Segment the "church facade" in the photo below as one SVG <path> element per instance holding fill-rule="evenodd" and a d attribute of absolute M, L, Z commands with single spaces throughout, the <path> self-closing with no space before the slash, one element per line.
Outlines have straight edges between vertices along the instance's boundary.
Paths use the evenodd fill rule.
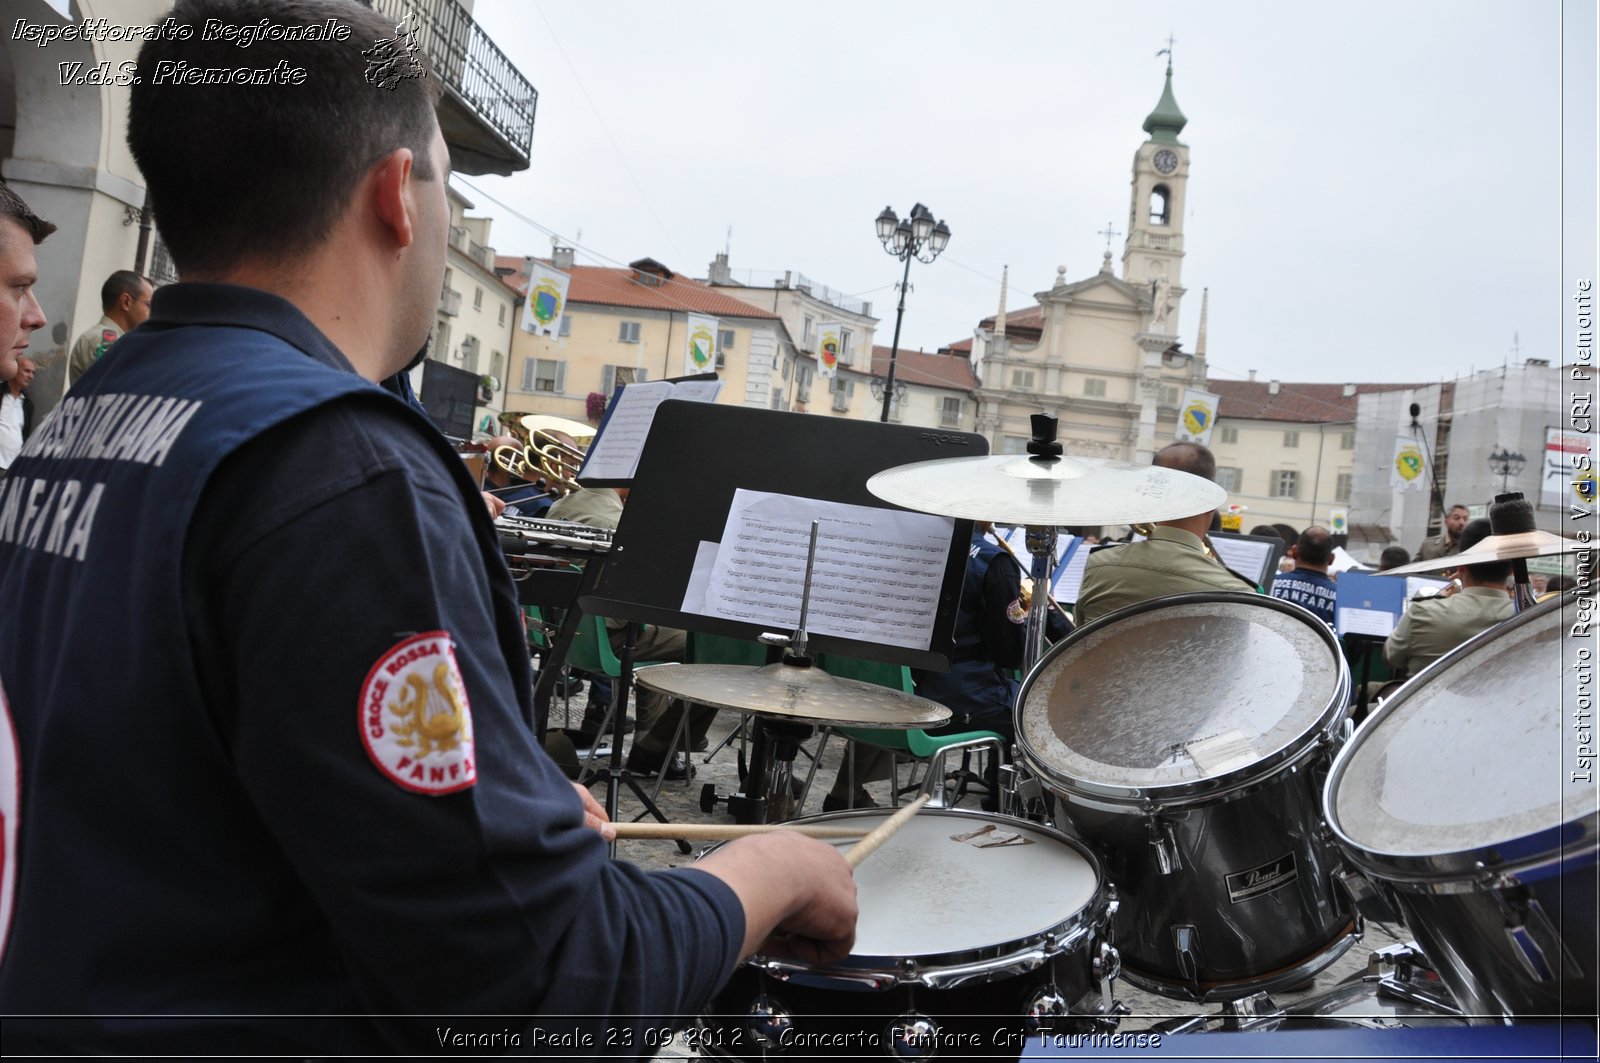
<path fill-rule="evenodd" d="M 994 452 L 1021 452 L 1030 436 L 1029 415 L 1045 411 L 1059 418 L 1059 436 L 1068 454 L 1145 463 L 1174 436 L 1185 387 L 1205 388 L 1204 319 L 1194 355 L 1180 350 L 1178 332 L 1183 297 L 1184 222 L 1190 151 L 1178 138 L 1187 121 L 1174 100 L 1170 59 L 1162 97 L 1142 126 L 1149 136 L 1134 154 L 1126 241 L 1118 274 L 1108 249 L 1098 274 L 1070 283 L 1062 266 L 1050 288 L 1035 295 L 1037 305 L 1006 313 L 1003 296 L 998 314 L 981 322 L 973 338 L 950 346 L 951 353 L 970 352 L 980 384 L 976 391 L 976 430 L 989 438 Z"/>

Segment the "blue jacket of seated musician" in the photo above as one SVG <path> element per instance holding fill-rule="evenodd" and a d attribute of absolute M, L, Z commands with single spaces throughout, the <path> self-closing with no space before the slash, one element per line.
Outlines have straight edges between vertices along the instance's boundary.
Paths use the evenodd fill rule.
<path fill-rule="evenodd" d="M 572 1027 L 569 1015 L 600 1043 L 626 1026 L 606 1016 L 684 1015 L 702 1006 L 734 964 L 744 928 L 736 897 L 719 881 L 694 869 L 649 873 L 610 859 L 571 786 L 531 736 L 531 679 L 515 593 L 494 530 L 462 463 L 417 413 L 354 374 L 342 355 L 286 301 L 243 287 L 179 284 L 157 290 L 151 318 L 94 365 L 31 439 L 0 490 L 0 716 L 0 768 L 16 767 L 21 791 L 1 790 L 4 888 L 15 907 L 0 923 L 0 1014 L 143 1017 L 7 1019 L 6 1048 L 99 1055 L 436 1053 L 434 1026 L 393 1017 L 444 1013 L 495 1015 L 494 1030 Z M 365 750 L 361 694 L 374 667 L 411 634 L 449 632 L 475 742 L 475 784 L 438 796 L 401 788 Z M 280 1016 L 378 1016 L 296 1022 Z"/>
<path fill-rule="evenodd" d="M 1019 601 L 1022 572 L 1017 562 L 982 532 L 974 528 L 954 629 L 955 650 L 950 670 L 944 673 L 913 669 L 916 693 L 952 710 L 951 724 L 934 733 L 951 733 L 980 729 L 993 730 L 1014 738 L 1013 707 L 1020 685 L 1014 674 L 1023 664 L 1025 626 L 1014 603 Z M 1046 634 L 1054 640 L 1070 632 L 1070 624 L 1052 610 Z"/>

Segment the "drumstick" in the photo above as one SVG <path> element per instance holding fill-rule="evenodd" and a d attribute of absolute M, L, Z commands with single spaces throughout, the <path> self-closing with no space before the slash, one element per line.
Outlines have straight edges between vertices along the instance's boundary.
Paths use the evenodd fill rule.
<path fill-rule="evenodd" d="M 614 824 L 617 840 L 662 839 L 730 840 L 756 834 L 784 831 L 824 839 L 859 839 L 868 833 L 867 827 L 832 826 L 797 824 L 720 824 L 628 822 Z"/>
<path fill-rule="evenodd" d="M 931 798 L 926 793 L 901 809 L 865 836 L 844 854 L 846 861 L 852 869 L 857 867 L 912 818 Z"/>

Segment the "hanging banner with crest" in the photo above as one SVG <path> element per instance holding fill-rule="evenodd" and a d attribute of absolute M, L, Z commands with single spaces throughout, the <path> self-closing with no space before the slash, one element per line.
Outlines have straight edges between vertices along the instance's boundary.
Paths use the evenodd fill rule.
<path fill-rule="evenodd" d="M 1185 389 L 1179 411 L 1175 434 L 1175 440 L 1193 442 L 1209 446 L 1213 430 L 1220 396 L 1193 388 Z"/>
<path fill-rule="evenodd" d="M 559 333 L 561 319 L 566 303 L 571 276 L 541 262 L 532 262 L 530 270 L 529 286 L 520 323 L 522 330 L 538 335 L 555 336 Z"/>
<path fill-rule="evenodd" d="M 816 353 L 818 362 L 818 377 L 831 378 L 835 376 L 839 362 L 842 340 L 842 323 L 835 321 L 823 321 L 817 327 Z"/>
<path fill-rule="evenodd" d="M 1391 487 L 1403 491 L 1422 488 L 1426 483 L 1427 462 L 1423 448 L 1419 440 L 1409 433 L 1402 433 L 1397 436 L 1391 467 Z"/>
<path fill-rule="evenodd" d="M 686 348 L 685 373 L 690 375 L 713 371 L 715 367 L 715 353 L 719 320 L 715 317 L 691 313 L 687 315 L 688 329 Z"/>

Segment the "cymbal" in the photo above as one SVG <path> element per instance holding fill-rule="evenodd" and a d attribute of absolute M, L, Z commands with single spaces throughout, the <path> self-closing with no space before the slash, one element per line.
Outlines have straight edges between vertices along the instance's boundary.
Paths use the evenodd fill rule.
<path fill-rule="evenodd" d="M 1504 535 L 1490 535 L 1476 543 L 1470 550 L 1445 557 L 1416 562 L 1383 571 L 1381 575 L 1402 575 L 1451 569 L 1473 564 L 1502 562 L 1516 559 L 1555 555 L 1580 551 L 1593 546 L 1538 530 Z"/>
<path fill-rule="evenodd" d="M 1204 478 L 1175 470 L 1097 458 L 1064 457 L 1052 462 L 1039 462 L 1026 455 L 993 455 L 924 461 L 887 469 L 870 477 L 865 486 L 875 496 L 908 509 L 968 519 L 1023 525 L 1104 525 L 1181 519 L 1216 509 L 1227 499 L 1226 490 Z"/>
<path fill-rule="evenodd" d="M 667 664 L 642 668 L 633 674 L 639 684 L 683 700 L 724 709 L 848 726 L 898 729 L 938 727 L 950 721 L 951 711 L 929 700 L 865 682 L 835 677 L 817 667 L 801 667 L 779 663 L 763 666 L 704 664 Z"/>

